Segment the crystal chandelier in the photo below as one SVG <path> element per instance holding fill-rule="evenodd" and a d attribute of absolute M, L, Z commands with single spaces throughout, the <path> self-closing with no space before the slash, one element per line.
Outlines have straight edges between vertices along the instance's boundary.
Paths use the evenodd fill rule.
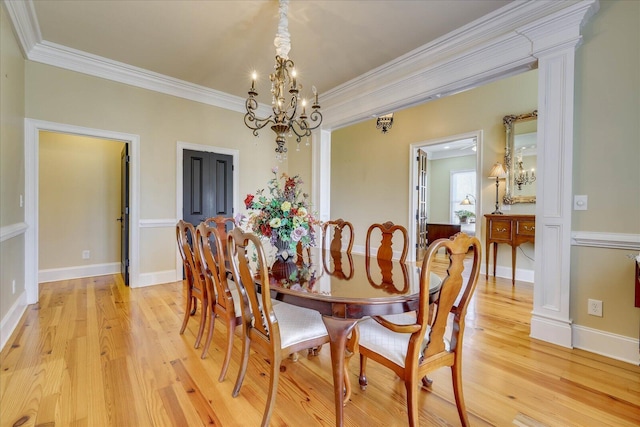
<path fill-rule="evenodd" d="M 307 144 L 312 131 L 318 128 L 322 122 L 322 117 L 316 88 L 312 86 L 313 96 L 310 115 L 307 115 L 306 99 L 300 100 L 300 92 L 302 85 L 297 82 L 294 62 L 287 57 L 291 47 L 287 16 L 288 8 L 288 0 L 280 0 L 279 5 L 280 20 L 274 42 L 276 49 L 274 72 L 270 74 L 272 100 L 271 104 L 272 114 L 264 118 L 257 117 L 258 103 L 255 98 L 258 94 L 255 87 L 257 76 L 254 71 L 251 85 L 246 102 L 246 113 L 244 117 L 244 124 L 253 131 L 254 136 L 258 136 L 258 131 L 269 124 L 276 135 L 276 158 L 281 160 L 286 158 L 287 149 L 285 145 L 287 135 L 291 136 L 295 134 L 298 145 L 303 137 L 307 137 Z M 302 108 L 299 112 L 299 102 Z"/>

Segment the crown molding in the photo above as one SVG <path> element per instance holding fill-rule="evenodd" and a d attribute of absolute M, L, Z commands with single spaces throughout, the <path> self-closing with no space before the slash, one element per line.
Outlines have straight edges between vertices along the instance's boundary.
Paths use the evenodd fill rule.
<path fill-rule="evenodd" d="M 32 48 L 42 41 L 42 38 L 37 18 L 32 0 L 25 1 L 23 0 L 2 0 L 5 8 L 13 24 L 14 30 L 17 37 L 20 42 L 20 47 L 24 56 L 28 58 L 28 54 Z"/>
<path fill-rule="evenodd" d="M 322 127 L 336 128 L 449 95 L 537 67 L 536 51 L 566 44 L 568 40 L 579 39 L 579 27 L 599 9 L 598 0 L 575 0 L 571 1 L 516 1 L 461 28 L 335 88 L 323 94 L 325 122 Z"/>
<path fill-rule="evenodd" d="M 349 125 L 369 118 L 429 101 L 534 68 L 537 61 L 534 52 L 564 43 L 569 39 L 579 39 L 579 28 L 598 8 L 598 0 L 533 1 L 528 0 L 517 0 L 512 3 L 379 67 L 326 92 L 323 96 L 323 129 L 328 130 Z M 42 40 L 32 0 L 3 0 L 13 24 L 25 56 L 30 60 L 175 96 L 242 113 L 246 112 L 244 99 L 202 86 Z M 260 115 L 269 115 L 271 109 L 261 105 Z"/>
<path fill-rule="evenodd" d="M 134 86 L 206 104 L 239 112 L 245 112 L 244 99 L 205 87 L 140 68 L 46 41 L 42 41 L 34 46 L 28 54 L 28 59 L 34 61 Z"/>

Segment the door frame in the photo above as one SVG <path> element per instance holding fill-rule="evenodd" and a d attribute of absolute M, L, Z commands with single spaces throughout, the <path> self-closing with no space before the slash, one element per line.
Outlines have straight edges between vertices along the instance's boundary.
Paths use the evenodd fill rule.
<path fill-rule="evenodd" d="M 197 144 L 181 141 L 177 141 L 176 146 L 176 222 L 183 219 L 183 150 L 189 150 L 222 154 L 232 156 L 233 160 L 233 199 L 232 203 L 234 215 L 240 212 L 239 207 L 240 207 L 239 184 L 240 169 L 239 165 L 240 157 L 240 151 L 236 149 L 206 145 Z M 183 267 L 183 262 L 176 246 L 176 251 L 175 255 L 176 261 L 176 281 L 182 281 Z"/>
<path fill-rule="evenodd" d="M 39 241 L 38 218 L 39 172 L 39 137 L 40 131 L 46 131 L 90 137 L 121 142 L 129 144 L 130 170 L 129 194 L 130 198 L 129 232 L 130 264 L 130 287 L 135 288 L 139 285 L 139 157 L 140 139 L 139 135 L 72 125 L 26 118 L 24 122 L 25 140 L 25 219 L 28 227 L 25 233 L 25 284 L 27 304 L 33 304 L 38 302 L 38 257 Z"/>
<path fill-rule="evenodd" d="M 416 258 L 416 234 L 417 226 L 416 221 L 417 199 L 418 197 L 416 189 L 418 183 L 416 158 L 418 154 L 418 149 L 431 145 L 439 144 L 464 139 L 476 138 L 476 215 L 482 212 L 482 199 L 481 184 L 483 145 L 483 130 L 479 130 L 471 132 L 418 142 L 410 145 L 409 158 L 409 216 L 408 220 L 409 246 L 411 249 L 409 252 L 408 261 L 415 262 Z M 482 222 L 476 218 L 476 236 L 481 240 L 482 232 Z"/>

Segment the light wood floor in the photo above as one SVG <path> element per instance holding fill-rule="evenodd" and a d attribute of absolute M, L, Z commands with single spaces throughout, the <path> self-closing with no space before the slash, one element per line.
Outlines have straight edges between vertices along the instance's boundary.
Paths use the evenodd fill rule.
<path fill-rule="evenodd" d="M 253 353 L 240 397 L 230 397 L 238 366 L 238 345 L 225 382 L 217 382 L 222 356 L 223 326 L 218 324 L 210 354 L 204 361 L 193 347 L 196 319 L 192 319 L 184 336 L 178 333 L 184 312 L 181 282 L 136 289 L 125 288 L 119 276 L 99 277 L 41 284 L 39 304 L 30 307 L 0 356 L 0 426 L 251 426 L 259 426 L 268 384 L 267 362 Z M 472 426 L 640 426 L 640 368 L 578 350 L 569 350 L 528 338 L 533 287 L 520 281 L 513 288 L 508 280 L 485 280 L 482 274 L 468 316 L 464 345 L 464 392 Z M 285 360 L 271 426 L 332 426 L 334 422 L 333 395 L 328 346 L 317 358 L 304 355 L 296 362 Z M 363 393 L 357 386 L 358 357 L 354 357 L 350 366 L 354 395 L 345 408 L 345 426 L 407 426 L 404 385 L 389 372 L 370 361 L 368 370 L 369 386 Z M 434 390 L 421 392 L 421 426 L 460 425 L 453 401 L 449 370 L 445 368 L 433 373 Z"/>

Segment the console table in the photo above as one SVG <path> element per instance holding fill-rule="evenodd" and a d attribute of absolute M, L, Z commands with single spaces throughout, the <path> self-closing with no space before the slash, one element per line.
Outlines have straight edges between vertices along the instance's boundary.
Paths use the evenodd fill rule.
<path fill-rule="evenodd" d="M 449 238 L 457 233 L 461 231 L 461 224 L 441 224 L 427 223 L 427 240 L 429 245 L 434 241 L 441 238 Z"/>
<path fill-rule="evenodd" d="M 526 242 L 534 243 L 535 239 L 535 215 L 510 215 L 486 214 L 486 248 L 487 252 L 486 257 L 486 277 L 489 278 L 489 257 L 491 250 L 491 244 L 493 244 L 493 274 L 494 278 L 496 274 L 497 253 L 498 243 L 504 243 L 510 245 L 512 249 L 512 284 L 515 284 L 516 260 L 516 250 L 518 246 Z"/>

